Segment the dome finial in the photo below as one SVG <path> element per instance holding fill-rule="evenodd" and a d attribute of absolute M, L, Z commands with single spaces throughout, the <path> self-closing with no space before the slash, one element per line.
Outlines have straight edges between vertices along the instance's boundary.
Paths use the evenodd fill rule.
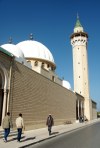
<path fill-rule="evenodd" d="M 12 44 L 12 37 L 10 37 L 8 43 L 11 44 Z"/>
<path fill-rule="evenodd" d="M 30 40 L 33 40 L 33 34 L 31 32 L 30 36 Z"/>

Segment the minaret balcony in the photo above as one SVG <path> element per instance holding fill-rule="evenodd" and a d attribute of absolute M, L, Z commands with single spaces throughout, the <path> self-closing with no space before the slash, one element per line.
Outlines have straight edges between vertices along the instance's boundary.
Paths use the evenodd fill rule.
<path fill-rule="evenodd" d="M 84 32 L 79 32 L 77 33 L 73 33 L 70 37 L 70 39 L 73 39 L 75 37 L 81 37 L 79 36 L 84 37 L 88 38 L 88 34 Z"/>

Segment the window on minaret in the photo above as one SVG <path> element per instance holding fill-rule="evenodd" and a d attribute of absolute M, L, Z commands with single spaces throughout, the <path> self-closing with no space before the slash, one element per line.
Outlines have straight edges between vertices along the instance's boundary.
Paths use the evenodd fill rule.
<path fill-rule="evenodd" d="M 41 67 L 44 68 L 44 63 L 42 63 Z"/>
<path fill-rule="evenodd" d="M 38 66 L 38 61 L 35 61 L 34 64 L 34 66 Z"/>
<path fill-rule="evenodd" d="M 51 65 L 47 64 L 47 68 L 51 67 L 49 66 Z"/>
<path fill-rule="evenodd" d="M 80 79 L 80 76 L 79 77 Z"/>
<path fill-rule="evenodd" d="M 85 41 L 84 39 L 83 44 Z"/>

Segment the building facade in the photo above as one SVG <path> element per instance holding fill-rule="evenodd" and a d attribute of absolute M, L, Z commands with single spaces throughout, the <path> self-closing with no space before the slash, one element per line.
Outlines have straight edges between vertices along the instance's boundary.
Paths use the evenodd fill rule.
<path fill-rule="evenodd" d="M 55 121 L 55 125 L 64 124 L 70 121 L 72 123 L 79 119 L 80 116 L 86 116 L 89 120 L 96 118 L 96 103 L 89 98 L 88 72 L 87 59 L 86 47 L 88 34 L 82 32 L 80 33 L 76 31 L 78 29 L 83 31 L 81 26 L 77 26 L 75 31 L 71 37 L 71 41 L 73 45 L 73 49 L 74 81 L 74 91 L 72 90 L 69 82 L 65 80 L 59 78 L 55 72 L 56 66 L 53 56 L 49 49 L 41 43 L 32 40 L 32 34 L 30 40 L 23 41 L 15 45 L 11 43 L 11 42 L 7 44 L 1 45 L 0 50 L 0 126 L 2 125 L 2 121 L 6 113 L 10 110 L 13 127 L 15 127 L 15 120 L 19 113 L 22 113 L 25 121 L 26 129 L 30 129 L 44 127 L 46 126 L 46 119 L 49 113 L 53 115 Z M 81 42 L 77 41 L 77 45 L 75 40 L 81 40 L 86 40 Z M 91 118 L 90 117 L 90 107 L 91 109 Z M 81 80 L 76 77 L 80 76 Z M 78 61 L 81 64 L 77 65 Z M 89 111 L 86 111 L 86 107 L 87 109 Z M 79 22 L 76 23 L 79 25 Z M 81 57 L 84 55 L 84 58 Z M 77 69 L 79 69 L 77 73 Z M 85 72 L 84 70 L 85 67 Z M 91 103 L 91 107 L 90 106 Z"/>
<path fill-rule="evenodd" d="M 23 115 L 25 121 L 26 129 L 29 129 L 43 127 L 45 126 L 46 119 L 48 114 L 51 113 L 53 116 L 55 120 L 55 125 L 64 123 L 67 121 L 75 122 L 76 118 L 76 104 L 77 96 L 72 91 L 67 89 L 61 85 L 34 71 L 28 67 L 20 63 L 14 59 L 14 57 L 7 55 L 4 53 L 4 49 L 3 48 L 1 52 L 0 50 L 0 66 L 1 64 L 0 71 L 0 80 L 2 87 L 0 95 L 1 100 L 0 103 L 1 108 L 0 108 L 2 113 L 1 116 L 1 122 L 7 111 L 10 111 L 13 124 L 15 128 L 15 120 L 19 113 L 21 112 Z M 7 77 L 6 75 L 4 79 L 3 78 L 6 72 L 7 73 Z"/>

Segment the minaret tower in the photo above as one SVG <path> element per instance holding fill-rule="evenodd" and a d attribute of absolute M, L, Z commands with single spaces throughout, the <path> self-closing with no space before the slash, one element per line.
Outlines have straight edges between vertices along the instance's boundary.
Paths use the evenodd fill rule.
<path fill-rule="evenodd" d="M 84 105 L 84 115 L 86 115 L 86 116 L 90 121 L 91 117 L 91 102 L 89 94 L 89 86 L 88 71 L 88 67 L 87 50 L 88 34 L 84 32 L 83 28 L 79 20 L 79 16 L 77 16 L 77 19 L 76 24 L 74 28 L 74 32 L 71 36 L 70 39 L 71 37 L 71 42 L 73 53 L 72 51 L 73 55 L 73 64 L 74 86 L 74 91 L 79 94 L 83 96 L 85 98 Z"/>

